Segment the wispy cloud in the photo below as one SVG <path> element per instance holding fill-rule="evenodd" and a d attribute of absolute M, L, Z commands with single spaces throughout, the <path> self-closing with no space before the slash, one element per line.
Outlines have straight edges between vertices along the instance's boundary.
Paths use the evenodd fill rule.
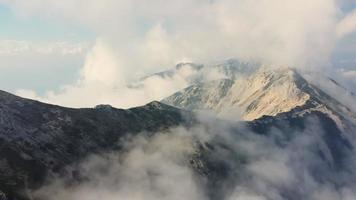
<path fill-rule="evenodd" d="M 338 37 L 343 37 L 356 31 L 356 10 L 351 11 L 353 12 L 347 14 L 338 24 L 337 29 L 337 33 Z"/>
<path fill-rule="evenodd" d="M 89 44 L 83 43 L 56 42 L 50 42 L 44 43 L 24 41 L 14 40 L 0 40 L 0 56 L 7 55 L 18 55 L 27 53 L 38 54 L 54 54 L 67 55 L 74 54 L 72 55 L 79 54 L 84 54 L 87 50 L 89 48 Z"/>

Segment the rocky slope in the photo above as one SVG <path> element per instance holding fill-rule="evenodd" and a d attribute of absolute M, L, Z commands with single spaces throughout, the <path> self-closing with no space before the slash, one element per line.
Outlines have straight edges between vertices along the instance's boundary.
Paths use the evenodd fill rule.
<path fill-rule="evenodd" d="M 153 132 L 180 124 L 187 124 L 193 122 L 189 118 L 188 112 L 181 111 L 175 108 L 157 102 L 153 102 L 142 107 L 125 110 L 114 108 L 108 105 L 100 105 L 95 108 L 79 109 L 66 108 L 21 98 L 2 91 L 0 93 L 0 190 L 4 191 L 8 196 L 20 198 L 28 196 L 28 190 L 35 188 L 42 184 L 46 177 L 52 173 L 72 173 L 69 171 L 65 171 L 64 167 L 74 162 L 78 162 L 87 155 L 120 148 L 118 141 L 127 136 L 141 132 Z"/>
<path fill-rule="evenodd" d="M 231 60 L 209 66 L 219 71 L 214 78 L 205 79 L 207 73 L 213 72 L 207 66 L 188 63 L 179 65 L 174 70 L 155 74 L 159 76 L 172 76 L 187 67 L 197 73 L 189 77 L 192 85 L 168 97 L 161 102 L 153 102 L 141 107 L 124 110 L 114 108 L 108 105 L 99 105 L 94 108 L 75 109 L 46 104 L 37 101 L 21 98 L 5 92 L 0 92 L 0 199 L 32 199 L 31 190 L 43 186 L 48 177 L 61 176 L 68 176 L 73 180 L 80 181 L 82 177 L 75 166 L 88 156 L 113 151 L 122 153 L 122 139 L 140 134 L 150 137 L 160 130 L 168 130 L 173 127 L 184 126 L 192 135 L 197 128 L 209 139 L 195 138 L 195 152 L 184 159 L 198 176 L 199 181 L 207 188 L 207 199 L 229 199 L 236 186 L 254 189 L 264 195 L 254 182 L 257 176 L 249 168 L 256 162 L 267 161 L 278 164 L 283 159 L 287 160 L 283 165 L 292 165 L 288 172 L 295 176 L 295 184 L 274 185 L 274 179 L 280 177 L 279 170 L 273 180 L 267 180 L 268 188 L 278 191 L 279 199 L 295 200 L 300 199 L 314 199 L 308 196 L 313 189 L 306 181 L 313 179 L 315 185 L 324 183 L 338 187 L 356 182 L 356 171 L 354 166 L 355 126 L 356 117 L 352 108 L 347 104 L 311 83 L 296 71 L 288 68 L 271 69 L 262 67 L 247 70 L 243 67 L 248 64 Z M 205 121 L 188 110 L 208 110 L 216 112 L 221 117 L 229 116 L 230 120 L 213 118 Z M 268 165 L 259 164 L 258 173 L 269 172 Z M 293 174 L 304 173 L 302 177 Z M 265 182 L 266 175 L 262 174 L 262 178 Z M 236 122 L 243 118 L 245 122 Z M 308 180 L 304 177 L 308 173 Z"/>
<path fill-rule="evenodd" d="M 162 102 L 168 104 L 178 107 L 190 110 L 214 110 L 221 104 L 221 99 L 225 98 L 233 85 L 234 81 L 230 79 L 222 79 L 220 80 L 210 81 L 205 83 L 201 83 L 195 84 L 184 89 L 184 90 L 180 91 L 169 97 L 165 98 Z"/>
<path fill-rule="evenodd" d="M 298 107 L 290 111 L 273 116 L 265 116 L 259 119 L 251 121 L 245 124 L 237 123 L 232 124 L 223 122 L 224 126 L 228 127 L 229 137 L 224 137 L 220 129 L 215 127 L 222 127 L 221 123 L 212 123 L 207 128 L 209 132 L 213 132 L 217 135 L 206 143 L 201 144 L 198 151 L 191 159 L 192 166 L 197 172 L 207 179 L 207 186 L 210 199 L 214 200 L 223 199 L 231 199 L 231 192 L 238 187 L 247 187 L 258 192 L 261 182 L 263 187 L 267 187 L 269 191 L 277 190 L 278 195 L 277 199 L 290 200 L 306 199 L 315 200 L 310 196 L 313 190 L 318 190 L 320 186 L 313 188 L 308 183 L 309 179 L 315 181 L 316 185 L 334 185 L 338 187 L 348 186 L 350 182 L 356 181 L 356 177 L 353 163 L 355 146 L 354 139 L 347 138 L 332 118 L 326 114 L 315 110 L 304 114 L 305 107 Z M 278 163 L 282 160 L 288 167 L 286 176 L 294 176 L 301 172 L 300 177 L 294 177 L 293 184 L 287 183 L 282 180 L 282 186 L 276 186 L 268 182 L 264 184 L 265 179 L 255 182 L 259 175 L 251 174 L 250 167 L 258 163 L 258 174 L 270 173 L 271 181 L 279 182 L 279 174 L 285 174 L 286 167 L 279 168 Z M 257 197 L 268 199 L 269 192 L 261 191 Z M 244 148 L 253 145 L 252 153 Z M 261 138 L 265 138 L 269 142 L 260 142 Z M 345 134 L 353 135 L 352 131 Z M 272 169 L 267 165 L 272 164 Z"/>
<path fill-rule="evenodd" d="M 110 151 L 120 152 L 121 146 L 120 140 L 139 133 L 150 135 L 160 130 L 182 125 L 188 129 L 195 126 L 204 127 L 205 134 L 214 136 L 206 141 L 195 140 L 195 152 L 186 158 L 190 166 L 199 176 L 207 189 L 208 199 L 226 199 L 236 185 L 245 184 L 251 181 L 249 171 L 245 167 L 253 163 L 256 155 L 250 155 L 239 149 L 237 143 L 250 140 L 245 138 L 256 138 L 255 133 L 275 141 L 273 148 L 282 149 L 287 148 L 290 143 L 301 134 L 309 129 L 310 118 L 321 122 L 320 138 L 318 144 L 309 146 L 314 156 L 318 159 L 318 163 L 307 167 L 307 171 L 323 170 L 322 175 L 315 174 L 317 181 L 337 184 L 339 180 L 334 178 L 342 171 L 349 170 L 348 157 L 353 151 L 354 144 L 344 135 L 336 122 L 328 113 L 313 109 L 315 105 L 307 103 L 275 116 L 265 116 L 253 121 L 239 123 L 215 119 L 208 123 L 200 121 L 188 111 L 184 111 L 158 102 L 154 102 L 141 107 L 124 110 L 114 108 L 108 105 L 100 105 L 95 108 L 79 109 L 64 108 L 18 97 L 2 91 L 0 97 L 0 157 L 0 190 L 10 199 L 31 199 L 31 190 L 42 186 L 47 178 L 53 176 L 69 176 L 75 180 L 80 180 L 80 173 L 73 166 L 89 155 Z M 303 198 L 303 191 L 294 191 L 289 188 L 282 188 L 281 191 L 286 193 L 286 198 L 291 200 Z M 278 137 L 275 136 L 276 128 L 283 134 Z M 303 184 L 298 188 L 304 188 Z M 287 196 L 292 194 L 293 198 Z"/>
<path fill-rule="evenodd" d="M 263 67 L 248 76 L 237 79 L 224 79 L 201 83 L 192 85 L 162 100 L 164 103 L 181 108 L 196 110 L 211 110 L 223 117 L 227 115 L 231 118 L 246 120 L 250 121 L 265 116 L 276 116 L 277 114 L 287 112 L 299 106 L 310 104 L 314 105 L 314 109 L 330 114 L 340 123 L 341 118 L 349 118 L 351 121 L 356 119 L 355 113 L 348 107 L 310 83 L 294 70 L 287 68 L 269 68 Z"/>

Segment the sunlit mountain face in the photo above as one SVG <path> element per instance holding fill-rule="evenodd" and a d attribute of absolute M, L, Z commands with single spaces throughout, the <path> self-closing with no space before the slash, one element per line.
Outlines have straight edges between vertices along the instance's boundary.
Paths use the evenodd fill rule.
<path fill-rule="evenodd" d="M 356 199 L 356 30 L 356 4 L 351 0 L 172 0 L 168 1 L 154 0 L 147 1 L 135 0 L 0 0 L 0 200 L 263 200 L 352 200 Z"/>

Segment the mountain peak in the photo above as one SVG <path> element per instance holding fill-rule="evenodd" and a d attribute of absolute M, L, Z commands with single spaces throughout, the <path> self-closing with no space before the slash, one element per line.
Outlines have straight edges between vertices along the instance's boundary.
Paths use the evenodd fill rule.
<path fill-rule="evenodd" d="M 223 79 L 192 85 L 182 90 L 163 100 L 163 102 L 175 106 L 194 110 L 207 109 L 215 111 L 219 115 L 223 116 L 227 115 L 231 116 L 232 112 L 236 112 L 236 116 L 241 116 L 245 120 L 253 120 L 266 115 L 274 116 L 279 113 L 289 111 L 295 107 L 303 105 L 309 99 L 309 95 L 300 88 L 309 84 L 293 69 L 285 67 L 281 68 L 272 68 L 264 66 L 257 70 L 247 77 L 240 77 L 236 79 Z"/>
<path fill-rule="evenodd" d="M 289 67 L 277 67 L 261 66 L 261 67 L 244 76 L 230 76 L 230 78 L 204 82 L 194 84 L 162 100 L 166 104 L 190 110 L 209 110 L 214 112 L 221 117 L 232 117 L 239 120 L 251 121 L 266 116 L 275 116 L 281 113 L 289 112 L 299 107 L 307 108 L 302 112 L 319 111 L 328 115 L 334 119 L 339 125 L 341 129 L 345 125 L 340 122 L 346 119 L 356 121 L 356 114 L 348 107 L 341 103 L 330 95 L 307 81 L 297 70 Z"/>
<path fill-rule="evenodd" d="M 301 90 L 300 85 L 302 84 L 306 84 L 305 80 L 301 78 L 295 70 L 288 68 L 278 68 L 276 69 L 262 68 L 255 73 L 245 79 L 240 79 L 235 82 L 226 98 L 223 99 L 218 111 L 222 114 L 229 112 L 229 107 L 233 107 L 241 110 L 242 119 L 247 120 L 253 120 L 261 117 L 264 115 L 274 116 L 279 113 L 289 111 L 294 108 L 305 104 L 310 97 L 308 94 Z"/>

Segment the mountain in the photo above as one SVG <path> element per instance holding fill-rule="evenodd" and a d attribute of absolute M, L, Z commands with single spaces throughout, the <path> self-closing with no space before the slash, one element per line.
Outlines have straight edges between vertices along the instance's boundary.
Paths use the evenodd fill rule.
<path fill-rule="evenodd" d="M 322 88 L 295 70 L 288 68 L 272 68 L 230 60 L 224 62 L 207 65 L 188 63 L 177 65 L 175 69 L 152 75 L 156 76 L 172 76 L 185 70 L 189 71 L 187 78 L 190 82 L 190 86 L 159 102 L 155 101 L 143 106 L 124 110 L 115 108 L 109 105 L 99 105 L 94 108 L 73 109 L 44 103 L 19 97 L 0 90 L 0 199 L 17 200 L 37 199 L 32 195 L 32 191 L 49 184 L 49 178 L 66 177 L 77 184 L 91 178 L 92 174 L 84 174 L 77 166 L 90 155 L 104 155 L 108 152 L 115 152 L 119 155 L 125 155 L 125 139 L 138 136 L 153 137 L 159 132 L 173 135 L 176 127 L 183 128 L 192 136 L 191 144 L 193 149 L 180 164 L 189 167 L 202 188 L 206 188 L 207 198 L 212 200 L 231 199 L 236 189 L 247 188 L 268 199 L 296 200 L 301 199 L 315 200 L 311 193 L 327 186 L 342 190 L 344 186 L 353 187 L 350 183 L 356 182 L 355 145 L 354 137 L 356 116 L 350 100 L 341 100 L 330 91 Z M 334 80 L 326 79 L 340 94 L 348 91 Z M 217 113 L 217 117 L 201 116 L 196 110 L 207 110 Z M 152 183 L 162 173 L 153 170 L 147 172 Z M 269 197 L 266 191 L 272 191 L 273 195 Z M 172 164 L 169 160 L 161 165 Z M 255 66 L 250 69 L 244 69 L 248 66 Z M 245 193 L 238 190 L 238 195 Z"/>
<path fill-rule="evenodd" d="M 255 133 L 261 134 L 273 138 L 276 131 L 281 133 L 273 144 L 287 152 L 290 144 L 310 129 L 317 128 L 306 135 L 318 134 L 318 139 L 308 141 L 312 143 L 316 142 L 313 147 L 307 147 L 308 152 L 303 153 L 307 156 L 313 155 L 317 163 L 304 160 L 303 162 L 310 164 L 306 169 L 317 182 L 340 185 L 345 172 L 350 173 L 350 180 L 354 181 L 355 177 L 350 162 L 354 149 L 354 133 L 356 129 L 356 117 L 354 104 L 356 100 L 353 94 L 334 80 L 328 77 L 319 74 L 313 78 L 307 74 L 301 74 L 294 69 L 261 66 L 256 70 L 247 74 L 203 82 L 195 83 L 162 100 L 161 102 L 180 108 L 194 111 L 205 110 L 214 112 L 223 119 L 233 119 L 246 121 L 247 127 Z M 231 185 L 243 185 L 251 180 L 242 178 L 244 175 L 227 170 L 231 168 L 246 172 L 239 166 L 231 166 L 231 162 L 217 159 L 211 160 L 218 148 L 216 146 L 223 145 L 226 152 L 228 148 L 229 159 L 233 159 L 237 156 L 242 158 L 238 163 L 249 162 L 244 154 L 230 155 L 234 145 L 228 146 L 229 142 L 225 141 L 219 144 L 218 139 L 213 139 L 212 144 L 213 148 L 206 147 L 202 152 L 203 161 L 208 168 L 198 168 L 210 177 L 212 189 L 222 184 L 220 180 L 229 180 L 223 187 L 227 188 Z M 306 187 L 303 192 L 295 188 L 289 188 L 281 192 L 284 199 L 309 199 L 305 193 Z M 224 199 L 226 191 L 214 191 L 215 199 Z M 234 128 L 234 135 L 244 135 L 241 128 Z M 209 156 L 204 157 L 205 152 L 210 152 Z M 303 188 L 303 183 L 297 186 Z"/>
<path fill-rule="evenodd" d="M 287 68 L 272 68 L 262 67 L 248 76 L 237 79 L 223 79 L 196 84 L 190 86 L 162 100 L 162 102 L 176 107 L 192 110 L 211 110 L 223 117 L 226 115 L 231 116 L 235 115 L 235 118 L 249 121 L 257 119 L 263 116 L 275 116 L 278 114 L 290 111 L 295 108 L 306 105 L 313 105 L 311 109 L 318 110 L 328 114 L 341 124 L 342 119 L 346 118 L 355 121 L 356 119 L 356 114 L 349 108 L 317 87 L 309 83 L 303 76 L 293 69 Z"/>
<path fill-rule="evenodd" d="M 234 81 L 230 79 L 219 79 L 221 80 L 216 80 L 203 83 L 198 83 L 190 86 L 176 93 L 169 97 L 165 98 L 162 102 L 168 104 L 178 107 L 190 110 L 214 110 L 220 105 L 221 99 L 225 98 L 233 85 Z"/>
<path fill-rule="evenodd" d="M 337 123 L 326 113 L 320 110 L 312 109 L 314 105 L 304 105 L 274 116 L 265 116 L 250 122 L 236 122 L 217 119 L 212 119 L 207 123 L 199 120 L 193 113 L 157 102 L 153 102 L 141 107 L 124 110 L 114 108 L 108 105 L 99 105 L 94 108 L 75 109 L 46 104 L 40 102 L 18 97 L 5 92 L 0 92 L 0 142 L 0 157 L 0 190 L 8 197 L 4 199 L 32 199 L 31 191 L 43 186 L 50 177 L 65 176 L 80 182 L 82 174 L 74 166 L 88 156 L 113 151 L 120 153 L 123 145 L 122 139 L 139 134 L 150 136 L 161 130 L 167 130 L 179 125 L 194 130 L 196 126 L 203 127 L 204 133 L 212 136 L 208 141 L 195 140 L 194 151 L 186 159 L 187 164 L 193 169 L 209 191 L 207 195 L 211 200 L 226 199 L 235 186 L 250 181 L 245 166 L 252 162 L 255 157 L 236 148 L 236 143 L 243 142 L 245 137 L 253 139 L 255 134 L 276 140 L 274 148 L 283 149 L 303 132 L 308 130 L 309 119 L 312 118 L 321 122 L 320 141 L 326 146 L 312 145 L 312 152 L 321 160 L 319 164 L 311 166 L 309 170 L 324 170 L 323 176 L 317 176 L 317 181 L 337 182 L 333 177 L 337 177 L 338 171 L 351 168 L 347 163 L 348 157 L 353 149 L 353 144 L 344 136 Z M 287 191 L 297 197 L 303 197 L 301 191 Z M 282 136 L 275 138 L 274 133 L 276 129 L 282 132 Z M 252 130 L 246 133 L 246 128 Z"/>
<path fill-rule="evenodd" d="M 88 155 L 107 151 L 111 150 L 120 149 L 119 140 L 130 135 L 134 135 L 140 132 L 154 132 L 181 124 L 189 124 L 195 120 L 189 120 L 189 113 L 157 102 L 153 102 L 141 107 L 124 110 L 114 108 L 108 105 L 100 105 L 93 108 L 75 109 L 46 104 L 40 102 L 22 98 L 0 91 L 0 190 L 4 191 L 9 197 L 16 197 L 17 200 L 27 196 L 28 190 L 34 189 L 43 184 L 47 176 L 54 173 L 73 173 L 66 171 L 64 167 L 80 160 Z"/>
<path fill-rule="evenodd" d="M 354 156 L 355 143 L 346 136 L 331 117 L 323 112 L 315 110 L 304 113 L 305 107 L 298 107 L 290 111 L 272 116 L 267 116 L 242 124 L 238 123 L 226 125 L 223 121 L 223 126 L 228 127 L 230 134 L 226 138 L 221 131 L 221 123 L 211 123 L 207 128 L 207 132 L 214 132 L 216 136 L 206 143 L 201 143 L 198 152 L 192 156 L 192 167 L 202 176 L 207 179 L 207 189 L 210 199 L 214 200 L 223 199 L 231 199 L 231 192 L 238 188 L 249 187 L 248 191 L 256 190 L 259 197 L 268 197 L 269 193 L 276 194 L 274 190 L 278 191 L 278 199 L 289 200 L 307 199 L 314 200 L 309 195 L 322 187 L 330 185 L 341 188 L 348 187 L 356 179 L 353 160 Z M 279 174 L 290 176 L 301 175 L 293 178 L 293 183 L 285 183 L 283 179 L 281 181 L 283 185 L 274 185 L 274 181 L 279 182 Z M 257 165 L 258 171 L 251 174 L 250 167 Z M 279 166 L 279 161 L 288 166 L 287 169 Z M 268 188 L 267 192 L 263 189 L 259 192 L 261 185 Z M 315 181 L 315 185 L 311 186 L 308 181 Z M 270 178 L 265 184 L 265 176 Z M 268 139 L 260 144 L 262 138 Z M 246 148 L 254 148 L 246 152 Z M 347 132 L 348 135 L 354 132 Z M 264 177 L 259 177 L 261 173 Z M 263 158 L 255 159 L 260 156 Z M 243 189 L 240 193 L 244 194 Z"/>

